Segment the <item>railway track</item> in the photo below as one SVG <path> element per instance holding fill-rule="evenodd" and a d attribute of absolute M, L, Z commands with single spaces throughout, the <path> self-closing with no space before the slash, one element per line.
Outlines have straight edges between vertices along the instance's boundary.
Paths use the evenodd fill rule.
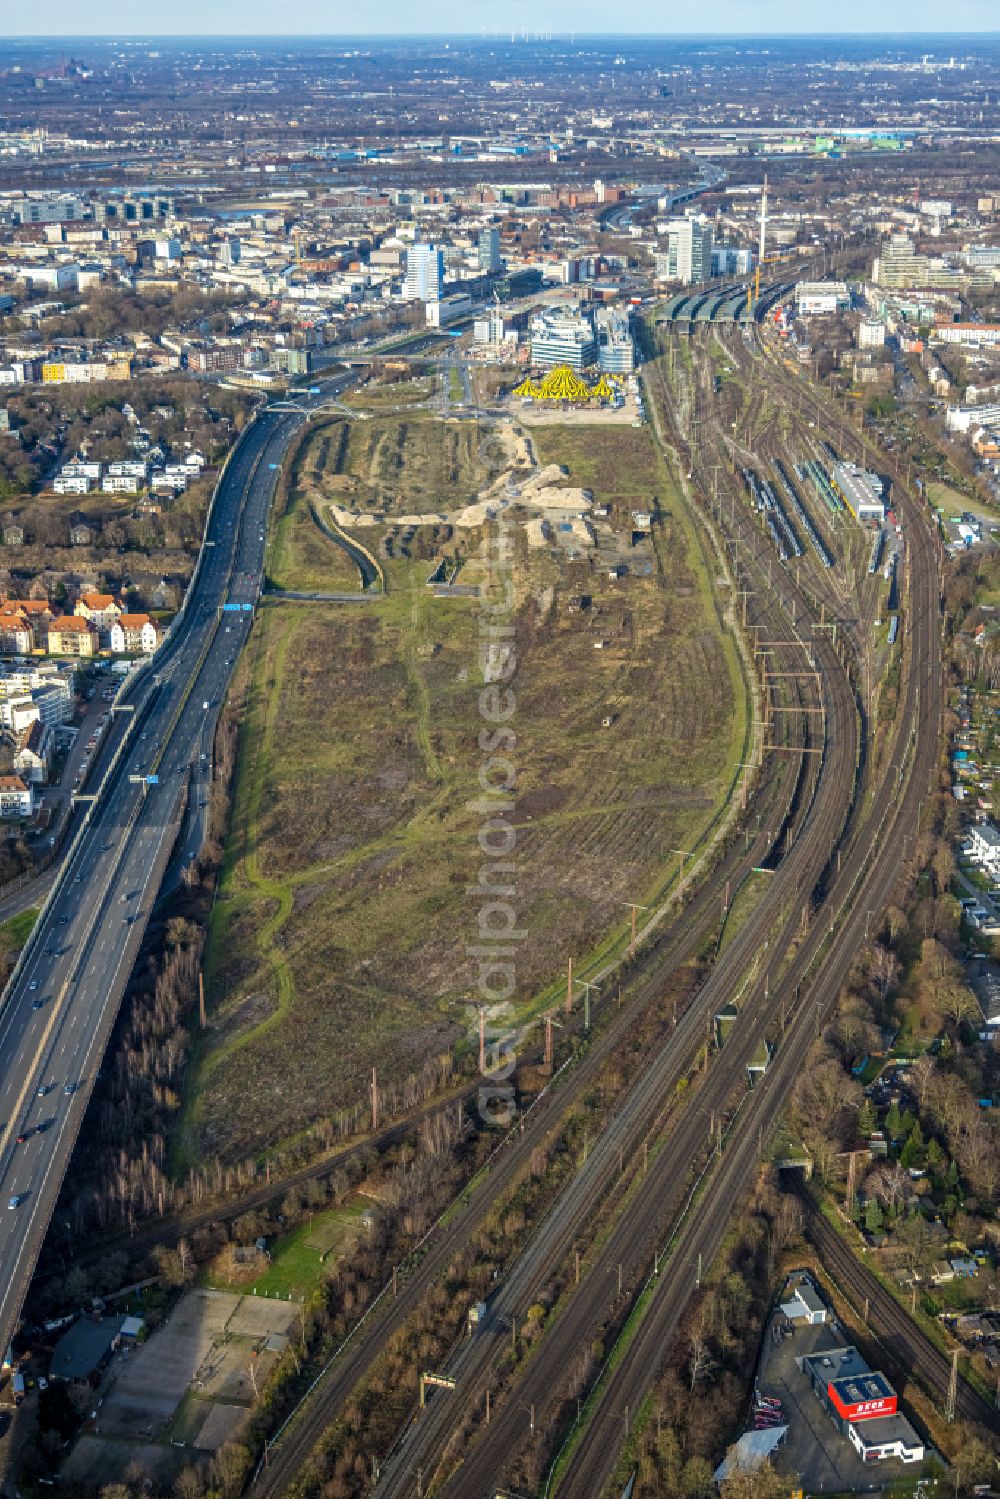
<path fill-rule="evenodd" d="M 822 1270 L 860 1314 L 867 1308 L 866 1325 L 872 1330 L 899 1371 L 944 1404 L 950 1384 L 951 1361 L 919 1326 L 822 1215 L 813 1193 L 797 1174 L 790 1175 L 791 1189 L 803 1205 L 805 1234 L 818 1253 Z M 956 1414 L 1000 1435 L 1000 1411 L 980 1394 L 962 1375 L 957 1381 Z M 905 1384 L 899 1393 L 905 1395 Z"/>
<path fill-rule="evenodd" d="M 746 1065 L 766 1024 L 777 1026 L 780 1005 L 766 998 L 795 935 L 800 918 L 797 899 L 773 940 L 773 957 L 765 961 L 721 1054 L 714 1060 L 707 1084 L 672 1123 L 668 1144 L 652 1167 L 641 1199 L 651 1205 L 637 1233 L 637 1208 L 618 1221 L 583 1283 L 593 1294 L 575 1296 L 516 1385 L 516 1392 L 469 1454 L 444 1493 L 476 1495 L 503 1475 L 505 1461 L 523 1434 L 523 1410 L 541 1411 L 576 1352 L 600 1335 L 618 1295 L 608 1293 L 620 1274 L 623 1286 L 630 1286 L 653 1254 L 657 1235 L 689 1188 L 676 1162 L 695 1160 L 706 1143 L 710 1118 L 720 1119 L 745 1073 Z M 797 842 L 780 867 L 784 885 L 806 895 L 822 877 L 853 797 L 855 762 L 853 697 L 830 641 L 814 642 L 821 681 L 832 689 L 825 722 L 828 742 L 822 805 L 814 803 Z M 448 1372 L 459 1379 L 468 1399 L 480 1396 L 506 1345 L 505 1329 L 525 1313 L 530 1299 L 567 1250 L 590 1200 L 581 1188 L 566 1193 L 491 1302 L 490 1326 L 462 1349 Z M 413 1492 L 417 1470 L 426 1476 L 446 1457 L 454 1423 L 451 1398 L 437 1396 L 411 1433 L 386 1467 L 376 1492 L 390 1496 Z M 649 1096 L 665 1098 L 673 1081 L 669 1057 L 657 1057 L 633 1089 L 621 1114 L 642 1110 Z M 766 952 L 776 912 L 788 898 L 787 892 L 762 903 L 744 931 L 755 950 Z M 705 985 L 719 984 L 716 1005 L 730 997 L 745 955 L 737 953 L 731 969 L 719 968 Z M 614 1127 L 602 1143 L 613 1161 L 622 1143 Z M 748 554 L 760 561 L 760 538 L 746 537 Z M 583 1305 L 593 1314 L 578 1319 L 573 1310 Z M 632 1134 L 627 1148 L 634 1152 L 639 1140 Z M 782 626 L 773 616 L 771 634 Z"/>
<path fill-rule="evenodd" d="M 540 1139 L 540 1129 L 555 1127 L 558 1107 L 565 1107 L 590 1084 L 598 1064 L 631 1025 L 636 1006 L 653 1000 L 669 960 L 676 964 L 696 949 L 700 936 L 716 912 L 724 880 L 734 884 L 775 853 L 775 844 L 788 842 L 788 832 L 808 816 L 819 777 L 820 756 L 805 754 L 791 759 L 796 771 L 790 776 L 782 768 L 790 763 L 778 755 L 774 769 L 779 796 L 762 800 L 757 814 L 759 828 L 769 808 L 774 814 L 771 829 L 751 841 L 749 848 L 730 850 L 716 871 L 714 879 L 681 914 L 675 931 L 646 958 L 651 973 L 630 1012 L 618 1018 L 602 1051 L 573 1072 L 571 1086 L 535 1120 L 493 1172 L 488 1188 L 450 1221 L 448 1236 L 422 1260 L 418 1273 L 398 1297 L 386 1319 L 360 1336 L 354 1349 L 334 1367 L 307 1407 L 270 1450 L 268 1465 L 258 1476 L 255 1491 L 280 1493 L 307 1460 L 311 1451 L 383 1342 L 419 1305 L 426 1290 L 521 1170 Z M 627 1131 L 624 1120 L 609 1138 L 613 1142 L 589 1157 L 593 1164 L 575 1216 L 546 1239 L 545 1263 L 564 1253 L 574 1225 L 600 1202 L 618 1168 L 618 1157 L 652 1129 L 663 1108 L 662 1096 L 652 1090 L 635 1105 Z M 719 979 L 682 1018 L 664 1050 L 668 1055 L 672 1087 L 688 1071 L 704 1039 L 705 1021 L 726 998 L 725 979 Z M 747 965 L 760 938 L 751 924 L 733 940 L 737 955 L 732 962 Z M 811 747 L 809 719 L 805 716 L 788 732 L 786 748 Z M 755 616 L 761 628 L 773 634 L 782 626 L 779 612 L 763 600 Z M 816 689 L 795 679 L 794 696 L 804 703 Z M 531 1278 L 523 1268 L 518 1283 Z M 759 923 L 764 931 L 773 914 Z"/>
<path fill-rule="evenodd" d="M 812 885 L 802 879 L 807 869 L 798 868 L 795 888 L 801 892 L 816 888 L 829 872 L 832 850 L 838 839 L 838 824 L 842 834 L 849 821 L 849 810 L 853 802 L 855 775 L 853 740 L 854 718 L 854 699 L 837 656 L 829 642 L 821 640 L 812 643 L 810 648 L 818 662 L 824 682 L 838 682 L 839 707 L 835 701 L 829 704 L 827 721 L 837 737 L 852 746 L 849 761 L 841 759 L 839 778 L 830 775 L 829 805 L 819 818 L 814 809 L 815 787 L 808 817 L 803 817 L 800 827 L 808 830 L 813 863 L 808 872 L 814 877 Z M 497 1298 L 500 1308 L 508 1301 L 516 1318 L 518 1290 L 527 1290 L 531 1275 L 551 1268 L 565 1252 L 572 1239 L 574 1227 L 580 1220 L 578 1214 L 599 1199 L 599 1189 L 593 1183 L 600 1174 L 600 1168 L 596 1168 L 587 1188 L 578 1188 L 576 1205 L 563 1205 L 561 1213 L 556 1215 L 552 1226 L 540 1231 L 532 1242 L 537 1246 L 535 1254 L 525 1260 L 527 1269 L 509 1277 Z M 512 1450 L 505 1434 L 501 1436 L 502 1418 L 490 1428 L 490 1438 L 474 1447 L 459 1472 L 458 1483 L 449 1485 L 446 1492 L 467 1493 L 486 1492 L 485 1487 L 477 1490 L 476 1485 L 493 1483 L 503 1468 L 503 1459 Z M 729 1055 L 728 1066 L 721 1067 L 716 1063 L 712 1070 L 713 1097 L 719 1097 L 720 1109 L 724 1109 L 745 1064 L 746 1048 L 756 1043 L 761 1030 L 761 1016 L 756 1009 L 741 1028 L 738 1021 L 722 1055 L 723 1060 Z M 334 1399 L 323 1399 L 321 1407 L 312 1412 L 309 1419 L 299 1423 L 275 1451 L 275 1458 L 286 1458 L 285 1471 L 293 1471 L 305 1458 L 312 1442 L 332 1415 Z M 775 957 L 765 966 L 763 979 L 755 995 L 747 1003 L 744 1015 L 750 1014 L 754 1000 L 760 1005 L 762 991 L 766 1003 L 772 976 L 779 981 L 796 922 L 790 918 L 784 924 L 781 935 L 784 939 L 775 943 Z M 424 1445 L 433 1460 L 447 1450 L 448 1440 L 447 1402 L 439 1397 L 436 1409 L 440 1414 L 433 1423 L 441 1428 L 436 1434 L 429 1429 L 430 1418 L 436 1410 L 433 1404 L 421 1423 L 425 1430 Z M 404 1493 L 412 1489 L 416 1482 L 411 1453 L 400 1454 L 394 1469 L 390 1464 L 379 1491 Z M 686 1119 L 687 1134 L 681 1141 L 671 1135 L 669 1161 L 684 1159 L 684 1145 L 689 1145 L 693 1153 L 706 1137 L 705 1120 L 692 1109 Z M 559 1368 L 559 1354 L 547 1336 L 543 1349 L 553 1348 L 552 1357 L 534 1361 L 532 1367 L 546 1365 L 541 1381 L 540 1398 L 550 1393 L 553 1383 L 551 1372 L 553 1366 Z M 804 1036 L 807 1044 L 811 1037 L 812 1011 L 801 1007 L 794 1015 L 789 1031 L 793 1037 Z M 613 1157 L 626 1146 L 620 1129 L 608 1131 L 605 1155 Z M 783 993 L 780 1006 L 776 1000 L 767 1007 L 764 1024 L 773 1026 L 781 1013 L 783 1019 L 789 995 Z M 647 1252 L 655 1241 L 663 1215 L 662 1203 L 658 1203 L 654 1220 L 643 1225 L 649 1230 L 649 1242 L 643 1244 L 643 1253 Z M 808 604 L 786 577 L 781 589 L 797 609 L 808 612 Z M 477 1337 L 474 1345 L 485 1351 L 477 1354 L 477 1362 L 481 1370 L 489 1371 L 495 1361 L 487 1346 L 487 1341 Z M 644 1101 L 640 1099 L 632 1107 L 633 1121 L 638 1129 L 648 1125 L 650 1113 L 643 1115 Z M 656 1185 L 664 1186 L 666 1199 L 671 1197 L 669 1180 L 655 1183 L 651 1180 L 645 1196 L 653 1200 L 657 1199 Z M 773 902 L 764 902 L 765 915 L 760 918 L 761 923 L 773 925 L 777 913 Z M 523 1380 L 518 1389 L 517 1403 L 522 1406 L 530 1391 Z M 347 1394 L 349 1374 L 337 1380 L 341 1398 Z M 578 1347 L 585 1332 L 577 1327 L 570 1337 Z M 745 537 L 744 542 L 751 556 L 755 556 L 754 537 Z M 807 958 L 811 960 L 819 943 L 807 944 Z M 455 1237 L 449 1233 L 449 1252 L 456 1247 Z M 770 622 L 772 634 L 781 627 L 773 618 Z M 708 1108 L 708 1100 L 702 1093 L 702 1113 Z M 630 1148 L 634 1147 L 637 1136 L 633 1133 L 629 1138 Z M 727 1168 L 733 1156 L 732 1152 L 724 1161 Z M 849 871 L 848 887 L 856 875 Z M 272 1478 L 273 1492 L 281 1490 Z M 795 853 L 803 842 L 801 837 L 797 840 Z M 774 1097 L 775 1089 L 763 1090 Z M 587 1278 L 593 1283 L 593 1270 Z M 586 1492 L 591 1495 L 595 1490 L 589 1487 Z M 699 1011 L 703 1013 L 706 1007 L 700 1004 Z M 761 932 L 757 930 L 754 937 L 759 939 Z M 668 1173 L 676 1178 L 676 1169 Z M 786 856 L 785 865 L 790 862 L 790 856 Z M 660 1160 L 668 1159 L 666 1151 Z M 485 1449 L 494 1448 L 492 1455 Z M 650 1089 L 655 1094 L 655 1082 Z M 804 1029 L 803 1015 L 807 1016 Z"/>
<path fill-rule="evenodd" d="M 521 1133 L 513 1134 L 488 1175 L 450 1219 L 447 1233 L 434 1237 L 410 1275 L 398 1278 L 398 1295 L 363 1326 L 315 1390 L 307 1405 L 269 1450 L 267 1466 L 260 1471 L 254 1483 L 254 1494 L 281 1494 L 305 1463 L 328 1425 L 388 1339 L 420 1307 L 427 1290 L 446 1269 L 456 1251 L 466 1243 L 495 1204 L 518 1179 L 542 1139 L 557 1128 L 563 1112 L 591 1086 L 608 1056 L 633 1026 L 637 1012 L 654 1003 L 665 978 L 696 953 L 719 914 L 721 894 L 727 883 L 736 888 L 749 871 L 771 857 L 799 802 L 808 801 L 814 773 L 806 755 L 770 780 L 762 778 L 762 792 L 755 815 L 761 831 L 748 839 L 738 838 L 719 862 L 712 876 L 681 911 L 676 922 L 638 962 L 639 986 L 635 994 L 554 1093 L 528 1119 Z M 676 1048 L 678 1076 L 689 1064 L 705 1033 L 702 1012 L 689 1007 L 671 1034 Z"/>
<path fill-rule="evenodd" d="M 897 716 L 905 746 L 913 747 L 909 777 L 887 775 L 875 800 L 876 815 L 865 820 L 873 832 L 870 848 L 859 839 L 831 893 L 830 906 L 846 912 L 825 953 L 809 991 L 818 1018 L 832 1010 L 843 977 L 867 936 L 869 910 L 883 910 L 895 887 L 907 832 L 915 832 L 920 804 L 929 787 L 936 764 L 941 695 L 938 626 L 937 549 L 922 510 L 907 497 L 904 507 L 911 541 L 912 666 Z M 811 1014 L 801 1007 L 752 1101 L 745 1123 L 678 1240 L 671 1273 L 610 1378 L 559 1485 L 559 1495 L 590 1499 L 601 1491 L 611 1475 L 622 1434 L 620 1413 L 625 1406 L 636 1411 L 652 1381 L 669 1338 L 674 1334 L 690 1299 L 698 1257 L 709 1264 L 756 1167 L 760 1143 L 778 1118 L 814 1036 Z M 816 401 L 816 415 L 829 424 L 829 413 Z"/>
<path fill-rule="evenodd" d="M 777 1118 L 823 1014 L 832 1006 L 844 972 L 863 942 L 868 923 L 867 906 L 885 904 L 896 882 L 903 825 L 911 821 L 929 780 L 936 753 L 938 673 L 933 545 L 923 532 L 915 578 L 914 614 L 922 605 L 925 624 L 922 640 L 914 647 L 915 669 L 909 674 L 901 724 L 915 720 L 923 690 L 924 720 L 931 730 L 917 740 L 913 768 L 903 796 L 893 778 L 882 783 L 865 826 L 879 848 L 874 859 L 867 838 L 854 837 L 850 857 L 834 882 L 828 905 L 835 911 L 851 908 L 831 942 L 810 993 L 813 1004 L 798 1006 L 761 1088 L 749 1098 L 749 1112 L 699 1204 L 678 1237 L 666 1282 L 608 1380 L 559 1490 L 591 1499 L 610 1474 L 623 1432 L 623 1410 L 637 1410 L 662 1357 L 662 1351 L 690 1300 L 699 1261 L 710 1262 L 756 1163 L 761 1140 Z M 471 1449 L 443 1493 L 478 1497 L 502 1476 L 510 1458 L 526 1438 L 524 1406 L 535 1407 L 540 1427 L 545 1425 L 546 1400 L 570 1357 L 607 1322 L 609 1295 L 597 1276 L 588 1278 L 589 1292 L 575 1297 L 545 1340 L 512 1399 Z M 605 1274 L 614 1266 L 615 1256 L 640 1242 L 651 1260 L 662 1218 L 658 1196 L 669 1183 L 669 1169 L 651 1173 L 648 1188 L 603 1255 Z M 799 983 L 828 940 L 824 924 L 802 948 L 777 988 L 783 1005 L 793 1004 L 793 983 Z M 670 1142 L 670 1160 L 683 1159 L 685 1139 L 674 1130 Z M 448 1401 L 439 1397 L 439 1411 Z"/>
<path fill-rule="evenodd" d="M 201 1209 L 150 1220 L 127 1232 L 100 1235 L 88 1250 L 74 1255 L 74 1265 L 99 1264 L 109 1253 L 122 1249 L 134 1260 L 160 1245 L 175 1245 L 182 1238 L 280 1202 L 291 1188 L 328 1178 L 373 1148 L 386 1149 L 415 1135 L 422 1123 L 445 1109 L 473 1103 L 482 1081 L 477 1077 L 444 1098 L 438 1098 L 374 1133 L 360 1136 L 325 1158 L 257 1185 L 231 1202 L 211 1202 Z M 738 830 L 720 851 L 703 879 L 694 885 L 663 932 L 642 948 L 625 975 L 630 986 L 638 986 L 624 1019 L 606 1039 L 602 1032 L 591 1046 L 591 1051 L 602 1056 L 610 1051 L 638 1008 L 650 1003 L 663 980 L 692 957 L 723 909 L 726 888 L 735 894 L 751 869 L 771 856 L 772 850 L 765 840 L 755 837 L 751 845 Z M 757 778 L 748 795 L 744 822 L 773 831 L 775 843 L 789 836 L 797 805 L 808 801 L 809 761 L 805 756 L 801 761 L 780 760 Z M 57 1249 L 43 1259 L 37 1280 L 64 1273 L 65 1267 Z M 564 1035 L 578 1038 L 583 1029 L 583 1014 L 564 1017 Z M 526 1063 L 542 1061 L 541 1045 L 518 1048 Z"/>

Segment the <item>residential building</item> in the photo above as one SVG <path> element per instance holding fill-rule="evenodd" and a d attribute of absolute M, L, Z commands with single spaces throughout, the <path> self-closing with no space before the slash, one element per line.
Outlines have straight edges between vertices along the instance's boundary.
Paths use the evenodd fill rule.
<path fill-rule="evenodd" d="M 84 618 L 77 615 L 60 616 L 52 620 L 48 629 L 48 649 L 51 654 L 84 657 L 91 657 L 97 652 L 99 645 L 98 631 Z"/>
<path fill-rule="evenodd" d="M 0 779 L 0 819 L 9 819 L 29 817 L 33 814 L 33 790 L 17 775 L 2 775 Z"/>
<path fill-rule="evenodd" d="M 101 634 L 106 634 L 123 613 L 121 605 L 113 595 L 97 593 L 86 593 L 79 596 L 74 609 L 74 614 L 87 621 Z"/>
<path fill-rule="evenodd" d="M 34 644 L 34 639 L 30 626 L 24 618 L 16 615 L 0 613 L 0 653 L 6 654 L 23 655 L 30 654 Z"/>
<path fill-rule="evenodd" d="M 9 599 L 0 604 L 0 629 L 13 629 L 26 624 L 32 635 L 33 648 L 47 649 L 48 627 L 54 615 L 46 600 L 19 600 Z"/>
<path fill-rule="evenodd" d="M 90 493 L 95 482 L 85 475 L 72 475 L 68 476 L 64 473 L 59 473 L 52 482 L 52 489 L 54 493 L 64 495 L 68 494 L 83 495 Z"/>
<path fill-rule="evenodd" d="M 444 254 L 440 247 L 431 243 L 416 243 L 406 251 L 406 278 L 404 288 L 405 300 L 437 301 L 441 298 L 444 281 Z"/>
<path fill-rule="evenodd" d="M 100 480 L 103 470 L 102 462 L 79 459 L 75 459 L 64 464 L 60 471 L 60 475 L 68 477 L 75 477 L 84 476 L 96 481 Z"/>
<path fill-rule="evenodd" d="M 27 784 L 44 784 L 48 779 L 52 756 L 53 730 L 39 720 L 34 721 L 19 737 L 13 763 L 16 774 Z"/>
<path fill-rule="evenodd" d="M 139 493 L 145 486 L 145 480 L 131 474 L 115 474 L 105 474 L 102 484 L 102 492 L 106 494 L 126 494 L 133 495 Z"/>
<path fill-rule="evenodd" d="M 146 614 L 121 614 L 111 627 L 110 636 L 110 648 L 114 654 L 131 653 L 153 654 L 157 648 L 162 634 L 160 627 Z"/>
<path fill-rule="evenodd" d="M 968 832 L 967 843 L 971 858 L 994 879 L 1000 878 L 1000 833 L 992 822 L 987 820 L 979 824 L 972 825 Z"/>
<path fill-rule="evenodd" d="M 871 319 L 863 319 L 859 325 L 858 332 L 858 348 L 863 349 L 873 349 L 885 347 L 885 325 L 879 321 Z"/>

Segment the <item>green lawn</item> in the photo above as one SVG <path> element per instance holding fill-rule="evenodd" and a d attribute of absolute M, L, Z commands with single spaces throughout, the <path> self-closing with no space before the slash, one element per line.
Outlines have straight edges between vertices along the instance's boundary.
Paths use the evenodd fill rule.
<path fill-rule="evenodd" d="M 0 960 L 9 958 L 23 947 L 32 930 L 39 913 L 38 908 L 30 908 L 0 925 Z"/>
<path fill-rule="evenodd" d="M 315 1214 L 312 1219 L 285 1235 L 270 1241 L 270 1262 L 268 1268 L 253 1282 L 230 1283 L 207 1272 L 202 1283 L 212 1289 L 288 1299 L 289 1294 L 295 1299 L 306 1298 L 323 1277 L 327 1269 L 348 1250 L 361 1230 L 361 1219 L 366 1205 L 358 1199 L 337 1208 Z"/>

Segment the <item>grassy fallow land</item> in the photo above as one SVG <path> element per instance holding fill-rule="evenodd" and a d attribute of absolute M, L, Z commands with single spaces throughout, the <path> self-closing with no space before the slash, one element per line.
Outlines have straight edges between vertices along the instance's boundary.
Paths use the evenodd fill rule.
<path fill-rule="evenodd" d="M 474 904 L 465 895 L 479 868 L 478 815 L 468 810 L 480 762 L 478 607 L 474 597 L 435 598 L 427 584 L 429 543 L 420 560 L 394 551 L 387 562 L 388 595 L 348 606 L 282 603 L 261 610 L 235 691 L 244 699 L 234 810 L 206 959 L 211 1030 L 191 1072 L 184 1124 L 185 1154 L 241 1155 L 366 1100 L 370 1068 L 397 1085 L 449 1051 L 466 1031 L 462 999 L 475 992 L 476 973 L 464 946 L 476 940 Z M 592 550 L 561 544 L 558 523 L 546 544 L 531 545 L 523 525 L 515 525 L 517 805 L 516 906 L 527 937 L 520 945 L 515 1002 L 527 1005 L 566 965 L 626 930 L 625 899 L 652 902 L 677 872 L 676 848 L 691 848 L 726 799 L 744 749 L 746 708 L 733 643 L 721 626 L 701 540 L 648 429 L 552 427 L 532 430 L 538 461 L 564 464 L 568 482 L 589 488 L 612 513 Z M 280 585 L 339 588 L 345 579 L 333 543 L 317 540 L 304 493 L 330 493 L 364 451 L 368 486 L 384 420 L 333 423 L 301 448 L 277 535 Z M 462 474 L 442 496 L 425 473 L 436 446 L 451 454 L 451 426 L 427 417 L 410 425 L 423 433 L 415 450 L 403 445 L 401 489 L 385 491 L 386 504 L 412 506 L 409 488 L 420 465 L 435 509 L 469 500 L 496 475 L 490 448 L 477 471 L 476 448 L 462 437 Z M 649 507 L 655 495 L 661 511 L 650 538 L 632 546 L 631 510 Z M 455 552 L 470 558 L 485 533 L 451 537 Z M 612 580 L 606 561 L 617 547 L 629 571 Z M 374 550 L 380 533 L 368 527 L 363 538 Z"/>

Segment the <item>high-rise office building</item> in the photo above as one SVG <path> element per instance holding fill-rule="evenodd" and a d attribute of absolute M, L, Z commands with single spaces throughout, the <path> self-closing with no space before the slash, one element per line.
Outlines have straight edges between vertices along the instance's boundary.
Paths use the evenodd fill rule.
<path fill-rule="evenodd" d="M 487 273 L 498 272 L 501 268 L 500 243 L 499 230 L 495 227 L 486 227 L 480 231 L 478 239 L 478 263 L 480 271 Z"/>
<path fill-rule="evenodd" d="M 565 364 L 576 372 L 595 364 L 597 356 L 597 345 L 593 322 L 589 316 L 576 309 L 564 308 L 553 308 L 534 317 L 531 324 L 531 363 L 536 366 L 549 368 Z"/>
<path fill-rule="evenodd" d="M 684 285 L 701 284 L 711 278 L 713 238 L 711 227 L 693 216 L 668 221 L 668 279 L 676 279 Z"/>
<path fill-rule="evenodd" d="M 407 250 L 405 296 L 407 300 L 435 301 L 441 299 L 444 283 L 444 260 L 443 251 L 437 245 L 417 243 Z"/>

